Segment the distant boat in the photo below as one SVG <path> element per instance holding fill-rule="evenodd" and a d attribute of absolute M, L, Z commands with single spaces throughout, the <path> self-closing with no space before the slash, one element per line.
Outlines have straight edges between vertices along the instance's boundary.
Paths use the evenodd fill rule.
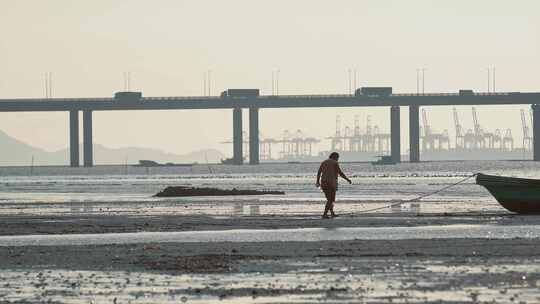
<path fill-rule="evenodd" d="M 486 188 L 504 208 L 512 212 L 523 214 L 540 214 L 540 180 L 489 175 L 483 174 L 478 174 L 476 177 L 476 183 Z"/>
<path fill-rule="evenodd" d="M 382 156 L 378 156 L 379 158 L 377 161 L 373 162 L 371 162 L 371 164 L 376 165 L 393 165 L 397 163 L 391 158 L 393 157 L 388 155 L 384 155 Z"/>
<path fill-rule="evenodd" d="M 221 164 L 235 164 L 235 159 L 233 158 L 228 158 L 224 159 L 221 159 Z"/>
<path fill-rule="evenodd" d="M 151 160 L 139 160 L 139 164 L 133 166 L 140 167 L 166 167 L 170 166 L 171 167 L 175 166 L 180 167 L 190 167 L 194 165 L 194 164 L 171 163 L 170 162 L 163 164 L 161 164 L 155 161 Z"/>

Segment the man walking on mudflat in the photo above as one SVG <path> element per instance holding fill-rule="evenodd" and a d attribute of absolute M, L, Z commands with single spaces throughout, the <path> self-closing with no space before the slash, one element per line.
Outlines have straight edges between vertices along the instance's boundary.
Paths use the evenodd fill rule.
<path fill-rule="evenodd" d="M 336 193 L 338 186 L 338 176 L 340 176 L 351 184 L 352 184 L 351 180 L 342 172 L 340 168 L 338 163 L 339 155 L 337 152 L 332 152 L 327 160 L 322 162 L 318 171 L 317 176 L 316 186 L 319 187 L 320 186 L 324 193 L 326 197 L 327 201 L 324 212 L 321 218 L 328 219 L 328 211 L 330 211 L 332 217 L 338 216 L 335 214 L 333 209 L 335 200 Z"/>

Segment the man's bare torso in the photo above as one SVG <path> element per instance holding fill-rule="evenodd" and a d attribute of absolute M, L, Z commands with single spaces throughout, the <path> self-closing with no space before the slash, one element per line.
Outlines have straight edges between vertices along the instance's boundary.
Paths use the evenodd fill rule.
<path fill-rule="evenodd" d="M 337 181 L 340 169 L 337 161 L 332 159 L 327 159 L 321 163 L 321 187 L 326 188 L 337 188 Z"/>

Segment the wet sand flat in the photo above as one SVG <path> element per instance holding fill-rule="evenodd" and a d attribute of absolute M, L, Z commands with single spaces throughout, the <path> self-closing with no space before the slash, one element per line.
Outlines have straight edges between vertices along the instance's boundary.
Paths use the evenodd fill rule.
<path fill-rule="evenodd" d="M 165 209 L 155 208 L 149 203 L 129 204 L 122 213 L 94 207 L 66 211 L 43 208 L 36 212 L 26 209 L 19 213 L 9 212 L 0 216 L 0 268 L 0 302 L 113 303 L 477 303 L 540 303 L 540 240 L 533 232 L 540 229 L 540 217 L 512 215 L 491 202 L 481 201 L 466 209 L 451 202 L 438 202 L 416 211 L 407 208 L 391 209 L 322 221 L 317 212 L 320 204 L 312 202 L 295 202 L 293 206 L 281 201 L 272 206 L 255 200 L 233 204 L 204 202 L 185 207 L 176 203 Z M 184 242 L 172 239 L 165 242 L 157 242 L 160 235 L 175 234 L 191 235 L 216 233 L 231 236 L 256 235 L 261 229 L 273 234 L 285 230 L 300 238 L 302 231 L 322 232 L 328 239 L 348 229 L 369 232 L 374 239 L 353 239 L 313 241 L 308 239 L 298 242 L 292 241 L 293 237 L 281 237 L 280 241 L 248 242 L 240 238 L 232 242 Z M 35 234 L 49 242 L 45 247 L 29 243 L 13 246 L 7 239 L 33 238 Z M 130 233 L 140 233 L 146 237 L 133 243 L 118 244 L 108 233 L 124 237 Z M 362 210 L 384 204 L 380 202 L 362 203 L 344 202 L 338 207 L 353 210 Z M 92 238 L 94 233 L 107 244 L 84 244 L 86 237 Z M 480 231 L 481 238 L 458 236 L 470 229 Z M 78 238 L 61 245 L 54 245 L 54 237 Z M 391 239 L 396 235 L 410 234 L 404 239 Z M 420 232 L 427 233 L 427 238 L 415 239 Z"/>
<path fill-rule="evenodd" d="M 165 168 L 133 175 L 120 168 L 96 168 L 72 171 L 68 168 L 38 168 L 30 178 L 25 169 L 2 168 L 0 183 L 0 303 L 349 303 L 539 303 L 540 216 L 516 216 L 501 208 L 488 192 L 471 180 L 418 202 L 370 212 L 365 211 L 434 192 L 478 172 L 537 178 L 540 164 L 528 162 L 447 162 L 439 163 L 401 164 L 389 167 L 374 167 L 368 164 L 344 164 L 343 169 L 351 173 L 354 185 L 341 184 L 335 210 L 343 216 L 332 220 L 320 220 L 324 202 L 322 194 L 313 186 L 317 164 L 242 166 L 215 166 L 209 174 L 207 165 L 193 168 Z M 282 198 L 244 197 L 156 198 L 151 196 L 170 185 L 179 186 L 283 190 L 287 194 Z"/>
<path fill-rule="evenodd" d="M 349 227 L 325 228 L 273 229 L 242 229 L 211 231 L 143 232 L 129 233 L 70 234 L 48 235 L 32 235 L 0 236 L 0 247 L 40 246 L 62 246 L 139 244 L 154 243 L 232 243 L 279 242 L 312 242 L 335 241 L 368 240 L 378 240 L 383 239 L 388 241 L 403 240 L 469 239 L 498 239 L 502 240 L 519 238 L 524 239 L 540 239 L 540 225 L 509 225 L 505 226 L 491 225 L 430 225 L 432 226 L 398 227 Z"/>
<path fill-rule="evenodd" d="M 257 201 L 238 204 L 241 208 L 208 204 L 197 209 L 175 206 L 176 213 L 169 214 L 143 203 L 142 213 L 133 208 L 126 213 L 89 209 L 72 212 L 33 212 L 11 213 L 0 216 L 0 296 L 0 302 L 113 303 L 472 303 L 535 303 L 540 301 L 540 240 L 533 232 L 540 229 L 540 217 L 514 215 L 498 208 L 491 202 L 477 203 L 473 211 L 452 207 L 452 202 L 439 202 L 435 208 L 414 212 L 406 208 L 380 210 L 376 212 L 323 220 L 314 212 L 279 215 L 261 208 L 252 210 Z M 281 237 L 280 241 L 248 242 L 239 238 L 233 242 L 206 241 L 182 242 L 173 239 L 157 243 L 158 237 L 177 234 L 189 236 L 219 234 L 227 236 L 274 234 L 284 230 L 302 239 L 302 231 L 322 233 L 328 238 L 337 237 L 347 229 L 360 234 L 352 239 L 315 241 L 306 238 L 299 242 L 292 241 L 293 237 Z M 15 246 L 7 240 L 32 238 L 36 235 L 47 242 L 23 243 Z M 124 238 L 131 233 L 138 242 L 117 244 L 112 234 Z M 468 233 L 467 229 L 480 231 L 481 238 L 459 237 L 458 233 Z M 311 202 L 296 202 L 295 211 L 307 205 L 314 210 L 320 206 Z M 106 243 L 84 244 L 86 238 L 92 239 L 94 233 Z M 55 237 L 72 238 L 62 245 L 54 245 Z M 406 239 L 392 239 L 392 235 L 406 235 Z M 422 239 L 414 239 L 420 232 L 428 234 Z M 292 208 L 280 202 L 275 208 Z M 363 239 L 367 232 L 375 239 Z M 363 208 L 382 203 L 358 205 Z M 349 207 L 352 203 L 345 202 L 340 207 Z M 436 212 L 441 209 L 453 210 L 453 212 Z"/>
<path fill-rule="evenodd" d="M 390 201 L 342 200 L 336 204 L 336 211 L 341 217 L 331 221 L 321 221 L 320 214 L 323 207 L 322 201 L 304 200 L 242 200 L 233 202 L 220 199 L 198 202 L 169 201 L 154 203 L 145 202 L 83 203 L 56 203 L 38 204 L 22 203 L 2 204 L 0 211 L 0 235 L 53 234 L 116 233 L 150 231 L 194 231 L 244 229 L 332 228 L 343 227 L 384 227 L 407 226 L 448 225 L 462 224 L 533 225 L 540 223 L 538 217 L 521 217 L 508 212 L 493 201 L 478 200 L 466 205 L 461 202 L 452 200 L 434 201 L 424 201 L 412 208 L 411 204 L 378 210 L 374 212 L 365 212 L 373 209 L 389 206 Z"/>
<path fill-rule="evenodd" d="M 196 303 L 229 302 L 283 303 L 287 302 L 310 303 L 324 302 L 337 303 L 347 302 L 356 303 L 458 303 L 499 302 L 534 303 L 539 301 L 538 288 L 540 281 L 540 244 L 538 239 L 438 239 L 434 240 L 374 240 L 307 242 L 217 243 L 154 243 L 121 245 L 0 247 L 0 279 L 0 301 L 52 301 L 76 303 L 101 302 L 162 303 L 192 302 Z"/>

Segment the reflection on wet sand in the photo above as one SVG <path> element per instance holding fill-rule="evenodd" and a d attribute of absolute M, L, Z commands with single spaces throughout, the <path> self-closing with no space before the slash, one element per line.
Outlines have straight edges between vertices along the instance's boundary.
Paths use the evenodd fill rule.
<path fill-rule="evenodd" d="M 85 204 L 80 204 L 74 205 L 76 204 L 70 204 L 70 212 L 74 214 L 80 214 L 91 213 L 93 212 L 95 208 L 94 207 L 91 203 L 83 203 Z"/>
<path fill-rule="evenodd" d="M 232 215 L 235 216 L 257 216 L 261 214 L 260 211 L 260 206 L 258 205 L 247 203 L 240 201 L 238 202 L 233 203 L 233 210 Z"/>
<path fill-rule="evenodd" d="M 421 204 L 417 202 L 412 202 L 414 203 L 410 203 L 398 204 L 392 205 L 390 209 L 392 213 L 407 214 L 413 214 L 411 215 L 420 214 L 421 212 Z"/>

